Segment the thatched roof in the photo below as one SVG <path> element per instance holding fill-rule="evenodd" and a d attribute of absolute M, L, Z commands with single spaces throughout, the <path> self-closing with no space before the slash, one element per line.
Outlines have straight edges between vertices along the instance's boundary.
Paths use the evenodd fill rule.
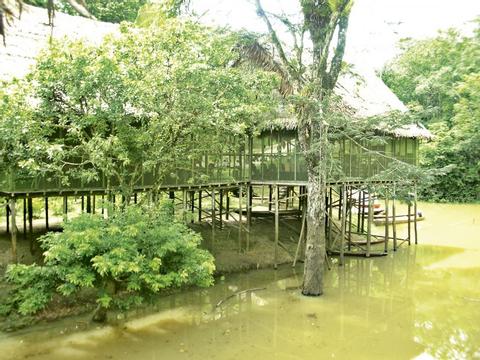
<path fill-rule="evenodd" d="M 48 24 L 47 10 L 36 7 L 25 5 L 20 19 L 15 19 L 10 26 L 6 27 L 6 47 L 0 45 L 0 80 L 10 80 L 15 77 L 19 78 L 25 76 L 28 72 L 31 66 L 35 63 L 35 59 L 41 50 L 47 46 L 51 36 L 56 39 L 60 39 L 65 37 L 72 40 L 77 39 L 84 39 L 93 44 L 99 44 L 105 35 L 117 31 L 118 25 L 96 21 L 77 16 L 72 16 L 57 12 L 55 18 L 55 27 L 52 29 Z"/>
<path fill-rule="evenodd" d="M 53 30 L 46 24 L 48 20 L 47 10 L 31 6 L 25 6 L 20 20 L 16 19 L 11 26 L 7 27 L 6 47 L 0 46 L 0 80 L 10 80 L 15 77 L 22 77 L 26 75 L 33 64 L 40 51 L 48 45 L 51 36 L 56 39 L 67 38 L 71 40 L 82 39 L 93 44 L 99 44 L 108 33 L 118 33 L 118 25 L 96 21 L 77 16 L 73 16 L 57 12 Z M 383 115 L 393 111 L 403 112 L 407 110 L 403 104 L 373 71 L 365 67 L 362 59 L 349 59 L 353 64 L 353 69 L 357 74 L 345 74 L 340 77 L 335 92 L 342 99 L 341 110 L 358 119 L 373 116 Z M 414 125 L 409 125 L 396 130 L 393 136 L 431 138 L 430 132 L 422 126 Z M 270 128 L 296 129 L 296 119 L 288 115 L 268 123 Z M 357 67 L 355 63 L 362 65 Z"/>

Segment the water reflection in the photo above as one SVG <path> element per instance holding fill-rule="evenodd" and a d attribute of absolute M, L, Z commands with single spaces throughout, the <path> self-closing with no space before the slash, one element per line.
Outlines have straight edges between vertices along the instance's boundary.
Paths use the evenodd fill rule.
<path fill-rule="evenodd" d="M 402 248 L 395 254 L 373 260 L 349 258 L 344 267 L 333 266 L 325 278 L 325 296 L 318 298 L 307 298 L 300 295 L 298 288 L 301 282 L 301 268 L 284 267 L 277 271 L 266 270 L 231 276 L 210 289 L 189 291 L 164 298 L 152 309 L 116 326 L 89 329 L 79 332 L 73 331 L 74 321 L 49 327 L 47 332 L 37 331 L 0 340 L 1 351 L 0 358 L 73 359 L 107 358 L 116 359 L 237 359 L 247 357 L 261 357 L 267 359 L 315 359 L 328 357 L 366 359 L 379 358 L 479 358 L 480 330 L 478 326 L 480 318 L 479 267 L 457 268 L 432 266 L 469 250 L 441 247 L 413 246 Z M 237 291 L 260 288 L 233 296 Z M 60 336 L 59 331 L 68 333 Z"/>

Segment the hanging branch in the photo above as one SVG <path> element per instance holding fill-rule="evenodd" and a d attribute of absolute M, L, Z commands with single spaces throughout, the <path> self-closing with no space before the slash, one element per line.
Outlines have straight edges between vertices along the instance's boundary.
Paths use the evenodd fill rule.
<path fill-rule="evenodd" d="M 293 71 L 294 75 L 296 73 L 294 68 L 288 59 L 285 52 L 283 47 L 275 30 L 270 20 L 264 10 L 261 4 L 260 0 L 256 0 L 256 7 L 257 15 L 262 18 L 267 26 L 269 34 L 270 34 L 271 40 L 275 48 L 278 52 L 280 60 L 289 73 L 290 76 Z"/>

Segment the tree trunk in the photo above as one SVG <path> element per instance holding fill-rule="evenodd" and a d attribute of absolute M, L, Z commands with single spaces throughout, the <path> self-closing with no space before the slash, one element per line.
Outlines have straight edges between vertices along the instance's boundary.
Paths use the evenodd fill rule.
<path fill-rule="evenodd" d="M 300 110 L 299 115 L 299 141 L 305 156 L 308 175 L 308 183 L 307 224 L 307 228 L 303 285 L 302 294 L 308 296 L 320 296 L 323 292 L 323 278 L 326 250 L 325 225 L 326 158 L 325 156 L 326 148 L 326 142 L 325 129 L 321 117 L 321 110 L 314 100 L 308 105 Z"/>
<path fill-rule="evenodd" d="M 304 274 L 302 294 L 309 296 L 320 296 L 323 292 L 323 278 L 326 248 L 324 215 L 325 213 L 325 189 L 319 180 L 319 177 L 315 171 L 309 171 L 308 194 L 307 217 L 307 231 Z"/>

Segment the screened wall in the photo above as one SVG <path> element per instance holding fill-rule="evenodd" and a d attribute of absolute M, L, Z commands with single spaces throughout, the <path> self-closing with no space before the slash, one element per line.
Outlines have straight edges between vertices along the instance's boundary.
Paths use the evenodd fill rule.
<path fill-rule="evenodd" d="M 160 166 L 154 171 L 145 171 L 136 183 L 137 188 L 148 187 L 160 184 L 164 186 L 184 186 L 245 181 L 270 182 L 282 181 L 303 182 L 307 181 L 307 174 L 305 160 L 299 146 L 296 131 L 272 131 L 253 138 L 232 141 L 227 150 L 217 155 L 212 149 L 196 149 L 195 154 L 176 159 L 168 166 Z M 330 152 L 331 156 L 329 166 L 329 180 L 350 179 L 363 179 L 379 174 L 397 160 L 416 165 L 419 141 L 415 139 L 397 138 L 388 138 L 377 143 L 357 142 L 349 140 L 340 140 L 333 144 Z M 87 182 L 76 179 L 70 179 L 68 184 L 62 184 L 58 178 L 47 176 L 30 177 L 14 171 L 0 173 L 0 192 L 20 192 L 24 193 L 53 191 L 92 190 L 113 189 L 118 186 L 118 181 L 100 174 L 96 180 Z M 170 171 L 164 171 L 168 167 Z"/>
<path fill-rule="evenodd" d="M 413 165 L 417 165 L 418 140 L 403 138 L 386 138 L 376 143 L 363 141 L 358 142 L 350 140 L 340 140 L 331 145 L 329 163 L 329 180 L 348 179 L 363 179 L 379 174 L 397 160 Z M 305 160 L 299 146 L 296 131 L 273 131 L 264 133 L 260 136 L 253 139 L 252 152 L 252 172 L 251 177 L 253 181 L 307 181 L 307 176 Z"/>

